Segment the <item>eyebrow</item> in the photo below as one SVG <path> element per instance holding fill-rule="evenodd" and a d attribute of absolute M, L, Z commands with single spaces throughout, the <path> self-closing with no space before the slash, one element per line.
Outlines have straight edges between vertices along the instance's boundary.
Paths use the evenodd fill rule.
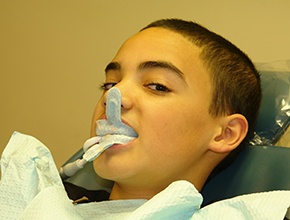
<path fill-rule="evenodd" d="M 121 65 L 117 62 L 111 62 L 106 66 L 105 70 L 105 74 L 106 73 L 111 70 L 121 70 Z"/>
<path fill-rule="evenodd" d="M 157 68 L 162 68 L 167 69 L 174 73 L 182 79 L 184 80 L 185 79 L 184 74 L 182 71 L 170 62 L 166 61 L 147 61 L 140 63 L 138 66 L 138 70 L 152 69 Z M 120 71 L 121 69 L 121 64 L 117 62 L 111 62 L 106 66 L 105 71 L 106 73 L 111 70 L 115 70 Z"/>
<path fill-rule="evenodd" d="M 147 69 L 162 68 L 167 69 L 174 73 L 181 78 L 184 79 L 184 73 L 178 68 L 170 62 L 166 61 L 147 61 L 139 64 L 138 69 L 140 70 Z"/>

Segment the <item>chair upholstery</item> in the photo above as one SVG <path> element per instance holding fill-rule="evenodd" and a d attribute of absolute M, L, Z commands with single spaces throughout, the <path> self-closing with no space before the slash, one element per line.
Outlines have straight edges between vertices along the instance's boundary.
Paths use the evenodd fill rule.
<path fill-rule="evenodd" d="M 271 146 L 249 146 L 242 152 L 240 154 L 232 164 L 216 176 L 205 185 L 201 193 L 203 194 L 204 200 L 203 204 L 207 204 L 216 201 L 244 194 L 252 193 L 275 190 L 290 190 L 290 148 Z"/>
<path fill-rule="evenodd" d="M 261 82 L 262 92 L 263 96 L 260 111 L 258 117 L 257 124 L 255 128 L 256 135 L 252 142 L 253 145 L 274 145 L 281 137 L 289 126 L 290 122 L 290 72 L 283 71 L 261 71 Z"/>

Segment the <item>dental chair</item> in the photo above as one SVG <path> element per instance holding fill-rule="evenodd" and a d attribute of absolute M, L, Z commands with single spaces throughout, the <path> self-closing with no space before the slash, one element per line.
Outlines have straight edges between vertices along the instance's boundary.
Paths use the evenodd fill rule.
<path fill-rule="evenodd" d="M 224 170 L 218 174 L 205 185 L 202 191 L 204 198 L 203 204 L 206 204 L 240 195 L 259 192 L 275 190 L 290 190 L 290 148 L 286 147 L 274 146 L 286 131 L 289 125 L 290 121 L 290 72 L 261 71 L 261 80 L 263 96 L 257 123 L 255 130 L 255 136 L 245 150 L 240 153 L 233 163 Z"/>
<path fill-rule="evenodd" d="M 260 71 L 263 94 L 262 102 L 257 124 L 255 130 L 255 137 L 250 141 L 250 145 L 246 147 L 230 165 L 207 182 L 201 192 L 204 198 L 203 206 L 213 202 L 244 194 L 252 193 L 275 190 L 290 190 L 290 148 L 285 147 L 274 146 L 288 128 L 290 121 L 290 71 Z M 89 190 L 103 190 L 110 192 L 113 182 L 103 179 L 96 174 L 91 163 L 87 163 L 83 169 L 70 178 L 65 181 Z M 81 149 L 64 164 L 74 161 L 83 156 L 83 150 Z"/>

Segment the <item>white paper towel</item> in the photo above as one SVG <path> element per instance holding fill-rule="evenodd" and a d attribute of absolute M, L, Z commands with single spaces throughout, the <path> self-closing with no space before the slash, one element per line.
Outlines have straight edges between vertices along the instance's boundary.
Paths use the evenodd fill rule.
<path fill-rule="evenodd" d="M 22 219 L 22 215 L 27 211 L 29 215 L 29 210 L 34 210 L 34 213 L 41 211 L 46 211 L 48 215 L 43 215 L 43 218 L 50 219 L 52 217 L 58 217 L 59 212 L 48 212 L 50 207 L 56 207 L 56 204 L 61 204 L 69 205 L 73 210 L 74 208 L 67 196 L 61 180 L 58 174 L 58 171 L 53 160 L 50 152 L 42 143 L 33 137 L 15 132 L 4 150 L 1 159 L 1 171 L 0 194 L 0 219 Z M 38 202 L 38 196 L 43 196 L 45 200 Z M 45 204 L 45 208 L 39 210 L 39 206 L 43 206 Z M 62 210 L 62 205 L 57 208 Z M 51 201 L 48 204 L 46 200 Z M 27 220 L 32 218 L 23 218 Z M 66 200 L 66 204 L 62 202 Z"/>

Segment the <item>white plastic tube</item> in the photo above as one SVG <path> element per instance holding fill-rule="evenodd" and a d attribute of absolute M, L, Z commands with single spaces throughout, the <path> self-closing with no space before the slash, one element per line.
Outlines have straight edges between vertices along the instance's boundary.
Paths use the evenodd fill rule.
<path fill-rule="evenodd" d="M 62 179 L 64 180 L 72 176 L 81 169 L 82 169 L 87 162 L 85 159 L 79 159 L 75 161 L 67 164 L 64 166 L 60 168 L 60 172 L 59 172 Z"/>

